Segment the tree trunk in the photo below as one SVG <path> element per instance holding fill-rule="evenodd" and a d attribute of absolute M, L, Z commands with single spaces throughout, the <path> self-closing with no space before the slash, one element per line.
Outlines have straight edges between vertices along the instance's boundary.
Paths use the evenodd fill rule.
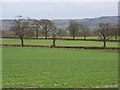
<path fill-rule="evenodd" d="M 75 40 L 75 36 L 73 36 L 73 40 Z"/>
<path fill-rule="evenodd" d="M 36 38 L 37 40 L 39 36 L 39 32 L 37 28 L 36 30 Z"/>
<path fill-rule="evenodd" d="M 45 34 L 45 39 L 47 39 L 47 34 Z"/>
<path fill-rule="evenodd" d="M 53 47 L 57 46 L 56 45 L 56 42 L 55 44 L 56 40 L 57 39 L 53 39 Z"/>
<path fill-rule="evenodd" d="M 104 48 L 106 48 L 106 40 L 104 40 Z"/>
<path fill-rule="evenodd" d="M 24 45 L 24 43 L 23 38 L 24 37 L 20 36 L 21 44 L 22 48 Z"/>
<path fill-rule="evenodd" d="M 38 39 L 38 35 L 39 36 L 37 32 L 36 37 L 36 39 Z"/>
<path fill-rule="evenodd" d="M 86 36 L 84 36 L 84 40 L 86 40 Z"/>
<path fill-rule="evenodd" d="M 117 41 L 117 36 L 115 36 L 115 40 Z"/>

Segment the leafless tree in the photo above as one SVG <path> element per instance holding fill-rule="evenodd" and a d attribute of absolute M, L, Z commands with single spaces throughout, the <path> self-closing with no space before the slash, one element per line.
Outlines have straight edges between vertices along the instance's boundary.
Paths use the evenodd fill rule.
<path fill-rule="evenodd" d="M 28 30 L 30 29 L 29 24 L 29 18 L 25 18 L 21 16 L 17 16 L 17 19 L 16 17 L 11 27 L 10 28 L 11 31 L 15 32 L 16 35 L 20 38 L 21 42 L 21 46 L 23 47 L 24 45 L 24 41 L 23 40 L 26 33 L 27 35 Z"/>
<path fill-rule="evenodd" d="M 115 38 L 116 42 L 118 39 L 118 25 L 113 25 L 111 29 L 112 29 L 112 33 L 114 38 Z"/>
<path fill-rule="evenodd" d="M 49 33 L 52 27 L 52 23 L 53 24 L 50 20 L 46 19 L 41 19 L 40 22 L 42 30 L 43 36 L 44 34 L 45 39 L 47 39 Z"/>
<path fill-rule="evenodd" d="M 30 29 L 26 31 L 26 33 L 24 37 L 26 38 L 30 38 L 29 39 L 34 37 L 35 36 L 34 32 L 31 28 L 30 26 Z"/>
<path fill-rule="evenodd" d="M 109 23 L 100 23 L 99 26 L 99 30 L 98 28 L 97 34 L 101 39 L 103 41 L 104 45 L 103 47 L 106 48 L 106 42 L 110 39 L 111 39 L 113 35 L 110 33 L 112 33 L 111 26 Z"/>
<path fill-rule="evenodd" d="M 31 27 L 34 32 L 35 32 L 36 38 L 37 40 L 39 38 L 39 34 L 41 29 L 41 26 L 40 21 L 35 19 L 33 22 Z"/>
<path fill-rule="evenodd" d="M 86 40 L 86 38 L 89 34 L 89 27 L 85 25 L 81 24 L 80 25 L 80 35 L 84 37 L 84 40 Z"/>
<path fill-rule="evenodd" d="M 51 31 L 51 34 L 53 42 L 52 46 L 55 47 L 56 46 L 56 42 L 58 33 L 58 29 L 53 22 L 53 25 L 50 31 Z"/>
<path fill-rule="evenodd" d="M 69 31 L 71 36 L 73 37 L 74 40 L 77 35 L 79 30 L 79 24 L 73 20 L 70 20 L 70 22 L 68 28 Z"/>

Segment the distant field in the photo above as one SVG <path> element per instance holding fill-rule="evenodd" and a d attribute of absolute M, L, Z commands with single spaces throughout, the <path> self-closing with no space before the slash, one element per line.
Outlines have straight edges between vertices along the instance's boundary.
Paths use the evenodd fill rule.
<path fill-rule="evenodd" d="M 90 36 L 86 37 L 86 39 L 101 39 L 99 37 L 93 36 Z M 64 36 L 63 38 L 73 39 L 72 38 L 72 37 L 67 36 L 69 37 Z M 74 37 L 77 39 L 84 39 L 84 37 Z"/>
<path fill-rule="evenodd" d="M 99 41 L 82 41 L 76 40 L 78 41 L 72 40 L 57 40 L 56 43 L 56 45 L 61 46 L 95 46 L 102 47 L 103 46 L 103 42 Z M 25 46 L 26 45 L 52 45 L 52 40 L 44 40 L 30 39 L 24 39 Z M 4 44 L 20 44 L 20 39 L 3 39 L 2 42 Z M 107 42 L 107 47 L 118 47 L 118 43 L 116 42 Z"/>
<path fill-rule="evenodd" d="M 97 40 L 101 38 L 97 36 L 89 36 L 85 38 L 88 39 L 97 39 Z M 71 39 L 73 39 L 73 37 L 67 36 L 62 36 L 62 38 Z M 84 37 L 80 36 L 82 37 L 74 37 L 77 39 L 84 39 Z M 113 40 L 115 40 L 114 36 L 112 39 Z M 38 37 L 41 38 L 45 38 L 43 37 Z M 52 37 L 47 37 L 50 38 Z M 35 36 L 34 38 L 36 38 Z M 60 38 L 59 36 L 58 38 Z"/>
<path fill-rule="evenodd" d="M 85 38 L 87 39 L 91 39 L 100 40 L 100 37 L 96 36 L 89 36 Z M 57 37 L 59 38 L 72 39 L 73 39 L 73 37 L 67 36 L 63 36 L 61 37 Z M 75 39 L 84 39 L 84 37 L 80 36 L 82 37 L 75 37 Z M 114 36 L 113 38 L 112 36 L 111 40 L 115 40 Z M 38 38 L 45 38 L 41 36 L 41 37 Z M 47 38 L 52 38 L 50 37 L 49 37 Z M 34 38 L 36 38 L 35 36 Z"/>
<path fill-rule="evenodd" d="M 118 79 L 118 59 L 117 52 L 115 51 L 110 51 L 112 52 L 106 51 L 81 50 L 69 49 L 64 49 L 44 48 L 31 48 L 11 47 L 3 47 L 3 67 L 2 65 L 3 71 L 3 88 L 6 87 L 12 88 L 13 87 L 34 87 L 38 88 L 38 87 L 42 88 L 46 87 L 47 88 L 56 88 L 60 87 L 67 88 L 74 88 L 93 87 L 117 87 Z M 12 43 L 16 43 L 20 41 L 14 39 Z M 40 40 L 38 41 L 29 41 L 32 42 L 41 42 Z M 48 41 L 45 42 L 50 43 L 50 41 L 46 40 Z"/>

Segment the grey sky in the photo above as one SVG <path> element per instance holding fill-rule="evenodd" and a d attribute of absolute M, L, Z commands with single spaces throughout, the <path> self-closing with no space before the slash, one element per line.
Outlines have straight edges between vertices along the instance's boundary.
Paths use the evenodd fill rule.
<path fill-rule="evenodd" d="M 36 18 L 40 19 L 40 18 L 57 19 L 66 19 L 64 18 L 68 19 L 77 18 L 75 19 L 80 18 L 91 18 L 103 16 L 117 16 L 118 12 L 118 6 L 117 2 L 73 2 L 75 3 L 71 2 L 72 3 L 68 2 L 31 2 L 33 3 L 27 2 L 29 3 L 25 2 L 21 2 L 17 3 L 13 2 L 5 3 L 4 1 L 2 8 L 2 16 L 3 20 L 5 18 L 15 18 L 15 16 L 20 15 L 24 16 L 25 17 Z"/>

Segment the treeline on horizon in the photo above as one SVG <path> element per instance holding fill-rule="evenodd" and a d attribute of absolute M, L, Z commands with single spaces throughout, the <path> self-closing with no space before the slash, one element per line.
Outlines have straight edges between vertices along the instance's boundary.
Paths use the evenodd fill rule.
<path fill-rule="evenodd" d="M 69 24 L 65 30 L 64 30 L 61 28 L 56 26 L 55 23 L 48 19 L 44 19 L 36 20 L 38 19 L 31 20 L 30 18 L 26 18 L 22 16 L 21 17 L 20 15 L 15 18 L 13 23 L 11 27 L 10 28 L 10 32 L 15 33 L 11 35 L 13 35 L 17 36 L 21 41 L 21 45 L 23 48 L 24 44 L 24 40 L 22 39 L 27 38 L 34 38 L 38 39 L 40 36 L 44 36 L 44 39 L 48 39 L 46 38 L 51 37 L 53 41 L 53 42 L 52 46 L 55 47 L 56 45 L 55 43 L 58 37 L 61 38 L 65 36 L 70 36 L 74 41 L 76 38 L 77 37 L 84 37 L 84 40 L 86 40 L 86 37 L 94 35 L 98 36 L 103 42 L 104 44 L 104 46 L 102 47 L 106 48 L 106 42 L 114 37 L 117 42 L 119 35 L 119 31 L 118 33 L 119 26 L 117 25 L 112 25 L 108 23 L 103 23 L 105 22 L 99 23 L 99 24 L 95 31 L 90 31 L 90 29 L 87 25 L 81 24 L 80 24 L 74 20 L 70 20 L 69 23 Z M 4 35 L 4 30 L 3 33 Z"/>

